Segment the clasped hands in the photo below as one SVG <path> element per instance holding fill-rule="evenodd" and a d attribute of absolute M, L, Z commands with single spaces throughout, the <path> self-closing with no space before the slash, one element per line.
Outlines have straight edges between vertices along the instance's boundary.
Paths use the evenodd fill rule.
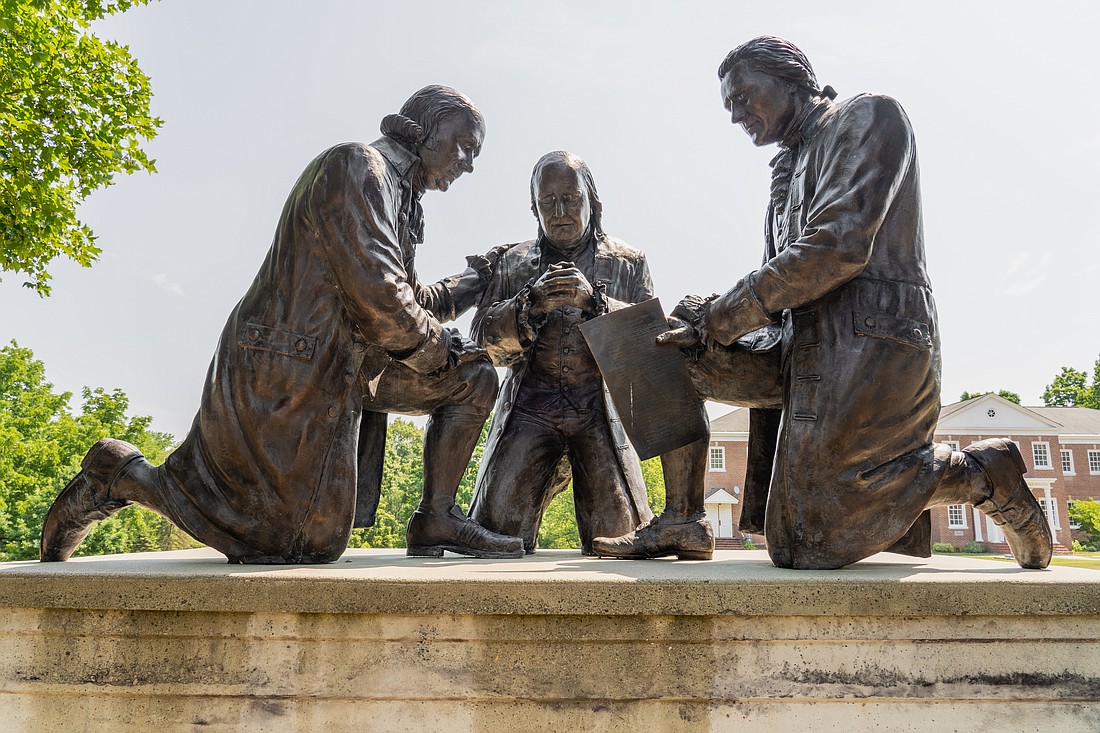
<path fill-rule="evenodd" d="M 563 262 L 550 265 L 548 269 L 530 288 L 528 296 L 530 305 L 530 314 L 540 318 L 561 307 L 575 307 L 589 315 L 595 313 L 597 305 L 593 287 L 582 272 L 571 262 Z"/>

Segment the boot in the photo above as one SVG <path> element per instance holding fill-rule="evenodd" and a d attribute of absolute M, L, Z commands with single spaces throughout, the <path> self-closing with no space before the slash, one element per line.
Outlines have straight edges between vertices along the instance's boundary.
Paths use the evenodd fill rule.
<path fill-rule="evenodd" d="M 1048 567 L 1052 553 L 1052 538 L 1048 522 L 1040 506 L 1023 479 L 1026 467 L 1017 446 L 1010 440 L 995 438 L 974 443 L 962 450 L 977 462 L 985 474 L 992 489 L 991 495 L 974 506 L 990 517 L 1002 530 L 1017 562 L 1022 568 L 1041 569 Z"/>
<path fill-rule="evenodd" d="M 675 555 L 682 560 L 708 560 L 712 558 L 715 546 L 712 528 L 704 512 L 684 519 L 671 520 L 663 515 L 641 525 L 634 531 L 618 538 L 595 538 L 592 543 L 594 554 L 604 557 L 631 559 L 647 559 Z"/>
<path fill-rule="evenodd" d="M 88 534 L 95 522 L 106 518 L 132 503 L 125 500 L 113 500 L 109 498 L 109 490 L 114 481 L 130 463 L 144 457 L 135 446 L 120 440 L 105 438 L 94 444 L 81 462 L 81 470 L 66 486 L 53 503 L 44 520 L 40 543 L 40 559 L 44 562 L 65 561 Z"/>
<path fill-rule="evenodd" d="M 420 508 L 415 511 L 409 521 L 406 538 L 407 555 L 415 557 L 442 557 L 444 550 L 455 553 L 479 558 L 502 559 L 520 558 L 524 556 L 524 545 L 520 538 L 497 534 L 485 529 L 469 518 L 455 505 L 446 513 L 436 513 Z"/>

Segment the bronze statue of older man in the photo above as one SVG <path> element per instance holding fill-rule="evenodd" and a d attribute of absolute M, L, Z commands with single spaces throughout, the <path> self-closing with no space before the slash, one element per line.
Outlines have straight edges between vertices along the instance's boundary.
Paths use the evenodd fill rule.
<path fill-rule="evenodd" d="M 239 563 L 329 563 L 341 557 L 353 526 L 370 526 L 378 503 L 387 413 L 430 415 L 425 434 L 423 499 L 407 526 L 407 553 L 440 557 L 445 550 L 488 559 L 523 556 L 522 541 L 485 530 L 455 507 L 455 494 L 496 393 L 497 375 L 484 351 L 441 324 L 477 302 L 492 263 L 477 257 L 465 272 L 429 287 L 418 282 L 413 259 L 424 230 L 420 197 L 427 190 L 446 191 L 456 178 L 471 170 L 484 138 L 484 119 L 474 104 L 457 90 L 433 85 L 420 90 L 382 124 L 383 137 L 371 144 L 345 143 L 325 151 L 306 167 L 287 199 L 271 247 L 250 288 L 228 318 L 206 380 L 199 411 L 189 435 L 163 466 L 154 467 L 129 443 L 107 438 L 94 445 L 82 461 L 82 469 L 60 494 L 45 519 L 41 541 L 42 561 L 65 561 L 97 521 L 134 502 L 161 513 L 187 533 Z"/>
<path fill-rule="evenodd" d="M 499 396 L 471 507 L 471 517 L 493 531 L 521 537 L 527 552 L 534 552 L 541 518 L 551 500 L 572 481 L 576 516 L 583 553 L 591 554 L 594 536 L 624 533 L 652 517 L 637 455 L 633 450 L 605 392 L 601 376 L 578 326 L 603 313 L 652 298 L 652 284 L 645 255 L 603 231 L 603 208 L 590 169 L 578 156 L 560 150 L 541 157 L 531 176 L 531 206 L 538 222 L 538 238 L 509 247 L 499 260 L 474 318 L 473 335 L 498 365 L 509 367 Z"/>
<path fill-rule="evenodd" d="M 899 103 L 884 95 L 862 94 L 838 103 L 831 87 L 820 88 L 807 57 L 789 41 L 765 35 L 734 49 L 718 68 L 723 101 L 732 118 L 758 146 L 777 143 L 766 226 L 764 264 L 720 296 L 686 298 L 673 312 L 669 330 L 657 340 L 684 348 L 699 397 L 751 407 L 749 461 L 741 528 L 765 532 L 770 557 L 777 566 L 791 568 L 838 568 L 887 549 L 930 555 L 928 507 L 971 503 L 1002 527 L 1018 564 L 1026 568 L 1046 568 L 1053 548 L 1045 517 L 1022 477 L 1026 467 L 1014 442 L 999 438 L 977 442 L 957 452 L 932 440 L 940 409 L 940 352 L 936 312 L 925 261 L 917 155 L 912 128 Z M 711 530 L 704 516 L 703 485 L 708 437 L 664 456 L 667 505 L 659 519 L 622 537 L 597 539 L 593 546 L 600 555 L 636 558 L 688 553 L 709 545 Z"/>

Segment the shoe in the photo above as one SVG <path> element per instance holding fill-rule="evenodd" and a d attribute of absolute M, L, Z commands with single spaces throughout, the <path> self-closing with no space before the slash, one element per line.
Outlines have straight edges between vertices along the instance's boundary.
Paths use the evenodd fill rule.
<path fill-rule="evenodd" d="M 125 500 L 113 500 L 109 498 L 109 490 L 113 482 L 130 463 L 144 456 L 134 445 L 115 439 L 105 438 L 94 444 L 81 462 L 81 470 L 65 487 L 55 500 L 45 517 L 40 542 L 40 561 L 45 562 L 58 562 L 67 560 L 87 535 L 96 521 L 107 518 L 132 503 Z"/>
<path fill-rule="evenodd" d="M 685 520 L 671 521 L 663 516 L 655 518 L 641 525 L 634 531 L 618 538 L 594 538 L 592 547 L 595 554 L 604 557 L 631 559 L 648 559 L 675 555 L 682 560 L 711 560 L 715 546 L 712 526 L 703 513 Z"/>
<path fill-rule="evenodd" d="M 1052 554 L 1052 536 L 1046 516 L 1025 482 L 1023 475 L 1027 469 L 1019 450 L 1013 441 L 997 438 L 977 442 L 962 450 L 976 460 L 985 474 L 992 488 L 992 495 L 974 506 L 990 517 L 1002 530 L 1017 562 L 1022 568 L 1043 569 L 1049 565 Z"/>
<path fill-rule="evenodd" d="M 525 553 L 522 539 L 491 532 L 467 517 L 456 505 L 444 514 L 432 513 L 417 509 L 410 518 L 406 538 L 407 556 L 420 557 L 442 557 L 444 550 L 455 553 L 479 558 L 494 559 L 522 558 Z"/>

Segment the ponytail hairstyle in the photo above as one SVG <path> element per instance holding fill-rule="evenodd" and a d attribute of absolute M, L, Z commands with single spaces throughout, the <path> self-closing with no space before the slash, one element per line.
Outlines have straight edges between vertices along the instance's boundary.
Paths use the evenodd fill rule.
<path fill-rule="evenodd" d="M 778 37 L 765 35 L 753 39 L 740 45 L 728 54 L 718 68 L 718 79 L 723 79 L 737 63 L 744 63 L 753 69 L 771 75 L 809 92 L 816 97 L 822 96 L 834 100 L 837 92 L 830 86 L 819 88 L 816 76 L 808 59 L 799 48 L 789 41 Z"/>
<path fill-rule="evenodd" d="M 381 132 L 416 154 L 444 118 L 461 113 L 468 114 L 484 127 L 484 117 L 474 103 L 462 93 L 450 87 L 439 85 L 429 85 L 419 90 L 405 102 L 399 113 L 385 116 L 381 123 Z"/>

